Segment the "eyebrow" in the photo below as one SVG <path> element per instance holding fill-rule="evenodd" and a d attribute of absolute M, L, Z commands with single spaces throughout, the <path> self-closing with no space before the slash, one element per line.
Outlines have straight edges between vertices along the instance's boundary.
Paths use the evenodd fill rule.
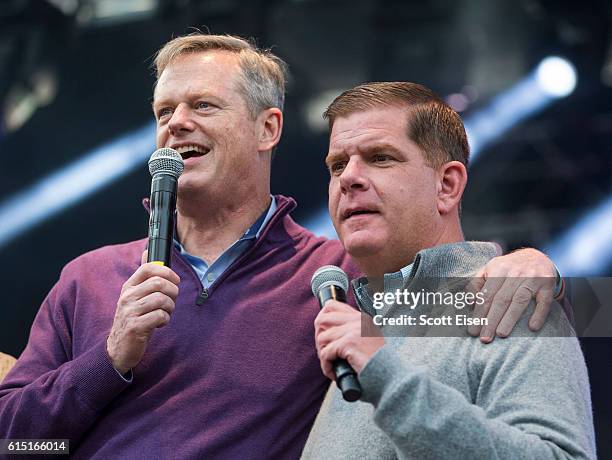
<path fill-rule="evenodd" d="M 151 108 L 154 113 L 156 112 L 156 107 L 159 108 L 164 107 L 168 105 L 168 102 L 164 100 L 155 100 L 154 97 L 151 101 Z"/>
<path fill-rule="evenodd" d="M 358 147 L 361 153 L 375 153 L 388 152 L 390 151 L 396 153 L 401 153 L 397 146 L 390 143 L 385 142 L 383 143 L 378 143 L 374 145 L 370 146 L 366 146 L 365 148 Z"/>
<path fill-rule="evenodd" d="M 359 146 L 358 149 L 361 154 L 374 154 L 391 151 L 397 154 L 401 154 L 401 152 L 396 146 L 392 144 L 387 142 L 377 143 L 373 145 L 364 147 Z M 329 166 L 333 162 L 346 158 L 347 155 L 342 151 L 337 151 L 335 152 L 329 152 L 325 159 L 325 163 Z"/>
<path fill-rule="evenodd" d="M 191 101 L 203 98 L 210 99 L 219 100 L 219 98 L 210 92 L 205 90 L 201 91 L 191 91 L 186 94 L 186 99 Z M 173 104 L 170 99 L 163 98 L 156 100 L 153 95 L 151 102 L 152 109 L 157 105 L 165 106 Z"/>
<path fill-rule="evenodd" d="M 346 154 L 339 152 L 335 152 L 333 153 L 329 152 L 324 161 L 325 163 L 328 167 L 333 163 L 339 160 L 346 158 Z"/>

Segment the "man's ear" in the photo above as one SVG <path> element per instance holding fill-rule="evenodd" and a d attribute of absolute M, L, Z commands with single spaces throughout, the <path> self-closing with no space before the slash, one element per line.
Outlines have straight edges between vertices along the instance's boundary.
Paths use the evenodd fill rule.
<path fill-rule="evenodd" d="M 463 193 L 467 183 L 467 171 L 465 165 L 458 161 L 453 161 L 443 164 L 439 169 L 439 175 L 438 198 L 437 202 L 438 212 L 442 215 L 447 214 L 459 206 Z"/>
<path fill-rule="evenodd" d="M 262 152 L 271 151 L 278 143 L 281 137 L 283 122 L 283 114 L 281 110 L 277 108 L 269 108 L 262 111 L 258 116 L 258 126 L 259 146 L 258 151 Z"/>

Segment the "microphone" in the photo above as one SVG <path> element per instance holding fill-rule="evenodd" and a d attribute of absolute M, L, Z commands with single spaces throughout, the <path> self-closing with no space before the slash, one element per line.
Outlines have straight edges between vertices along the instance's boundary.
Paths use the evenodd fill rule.
<path fill-rule="evenodd" d="M 322 309 L 326 301 L 332 299 L 342 302 L 346 302 L 346 293 L 348 289 L 349 282 L 346 273 L 339 267 L 332 265 L 327 265 L 319 268 L 313 275 L 311 282 L 311 288 L 314 295 L 318 300 Z M 342 392 L 344 400 L 351 402 L 358 400 L 361 396 L 362 390 L 355 371 L 345 359 L 339 358 L 332 363 L 334 372 L 336 376 L 336 383 L 338 387 Z"/>
<path fill-rule="evenodd" d="M 183 159 L 176 150 L 169 148 L 160 148 L 153 153 L 148 162 L 149 170 L 152 177 L 150 201 L 150 210 L 148 256 L 147 261 L 170 267 L 171 259 L 171 250 L 173 242 L 174 233 L 176 201 L 178 177 L 182 174 L 184 167 Z"/>

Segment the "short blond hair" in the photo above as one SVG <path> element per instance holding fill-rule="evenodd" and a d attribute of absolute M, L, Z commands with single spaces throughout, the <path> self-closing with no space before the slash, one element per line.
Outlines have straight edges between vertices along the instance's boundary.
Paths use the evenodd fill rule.
<path fill-rule="evenodd" d="M 186 54 L 219 50 L 232 52 L 239 55 L 239 63 L 242 73 L 238 86 L 244 97 L 251 116 L 255 119 L 262 110 L 273 107 L 283 110 L 285 95 L 285 84 L 287 72 L 287 65 L 282 59 L 275 55 L 268 49 L 260 49 L 255 44 L 240 37 L 229 35 L 214 35 L 197 32 L 188 35 L 175 38 L 168 42 L 157 52 L 154 62 L 157 81 L 166 67 L 177 57 Z"/>
<path fill-rule="evenodd" d="M 455 160 L 460 162 L 467 166 L 470 151 L 464 126 L 460 116 L 455 111 L 430 89 L 422 85 L 408 82 L 374 82 L 360 85 L 344 92 L 333 101 L 322 116 L 328 120 L 330 132 L 336 118 L 347 116 L 356 112 L 374 109 L 383 106 L 406 107 L 407 111 L 407 134 L 410 139 L 417 144 L 422 151 L 427 164 L 432 167 L 438 167 L 447 162 Z"/>

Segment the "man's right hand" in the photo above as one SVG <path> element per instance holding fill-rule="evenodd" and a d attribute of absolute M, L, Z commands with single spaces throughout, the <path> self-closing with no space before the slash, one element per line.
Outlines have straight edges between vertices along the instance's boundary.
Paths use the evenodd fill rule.
<path fill-rule="evenodd" d="M 178 296 L 180 277 L 169 268 L 152 263 L 146 263 L 146 250 L 143 256 L 143 263 L 138 269 L 123 285 L 118 302 L 113 324 L 107 342 L 107 352 L 112 364 L 120 373 L 125 374 L 140 362 L 144 354 L 153 331 L 168 324 L 171 315 L 175 307 L 175 301 Z"/>

